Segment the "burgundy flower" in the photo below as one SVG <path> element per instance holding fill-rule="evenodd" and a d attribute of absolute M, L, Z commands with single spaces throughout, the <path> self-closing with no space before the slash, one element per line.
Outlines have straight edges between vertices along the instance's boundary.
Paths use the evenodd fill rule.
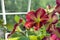
<path fill-rule="evenodd" d="M 52 34 L 54 35 L 51 35 L 50 40 L 56 40 L 57 37 L 56 34 Z"/>
<path fill-rule="evenodd" d="M 50 38 L 50 40 L 60 40 L 60 38 L 58 38 L 56 34 L 52 34 Z"/>
<path fill-rule="evenodd" d="M 53 14 L 49 14 L 49 22 L 52 24 L 56 24 L 58 21 L 58 16 L 56 14 L 52 13 Z"/>
<path fill-rule="evenodd" d="M 31 26 L 37 30 L 39 28 L 44 24 L 47 22 L 48 18 L 48 16 L 43 8 L 40 8 L 35 11 L 37 12 L 33 11 L 28 12 L 27 16 L 26 14 L 26 19 L 27 21 L 25 25 L 26 28 L 31 28 Z M 28 26 L 27 27 L 27 25 L 28 25 Z"/>
<path fill-rule="evenodd" d="M 60 28 L 52 25 L 52 26 L 49 31 L 51 32 L 50 35 L 51 33 L 50 40 L 60 40 Z"/>
<path fill-rule="evenodd" d="M 56 29 L 60 34 L 60 27 L 57 27 Z"/>
<path fill-rule="evenodd" d="M 35 22 L 26 22 L 25 25 L 26 28 L 28 29 L 32 27 L 34 23 Z"/>
<path fill-rule="evenodd" d="M 60 0 L 56 0 L 56 4 L 59 5 L 60 5 Z"/>
<path fill-rule="evenodd" d="M 52 34 L 53 32 L 53 28 L 54 30 L 56 26 L 54 24 L 50 24 L 47 30 L 48 33 Z"/>
<path fill-rule="evenodd" d="M 60 14 L 60 0 L 56 0 L 56 4 L 57 4 L 55 8 L 56 9 L 54 10 Z"/>
<path fill-rule="evenodd" d="M 49 13 L 49 18 L 48 22 L 49 22 L 47 27 L 46 29 L 50 34 L 51 32 L 51 30 L 50 30 L 52 26 L 55 27 L 55 25 L 58 21 L 58 16 L 54 13 L 50 14 Z"/>

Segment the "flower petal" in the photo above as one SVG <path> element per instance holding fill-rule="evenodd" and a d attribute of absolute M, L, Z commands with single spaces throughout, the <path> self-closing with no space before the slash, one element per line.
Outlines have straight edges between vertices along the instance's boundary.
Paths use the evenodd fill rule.
<path fill-rule="evenodd" d="M 53 34 L 50 38 L 50 40 L 56 40 L 57 37 L 56 34 Z"/>
<path fill-rule="evenodd" d="M 60 28 L 58 27 L 56 28 L 59 33 L 60 33 Z"/>
<path fill-rule="evenodd" d="M 55 29 L 55 25 L 53 24 L 49 24 L 47 28 L 46 27 L 47 32 L 51 33 L 51 35 L 54 29 Z"/>
<path fill-rule="evenodd" d="M 35 31 L 39 30 L 39 27 L 34 27 L 36 26 L 33 27 Z"/>
<path fill-rule="evenodd" d="M 26 28 L 29 29 L 32 27 L 33 27 L 34 22 L 29 21 L 31 22 L 26 22 L 25 25 Z"/>
<path fill-rule="evenodd" d="M 32 11 L 28 12 L 28 14 L 26 16 L 26 20 L 29 21 L 33 20 L 37 17 L 35 17 L 35 12 L 33 11 Z"/>
<path fill-rule="evenodd" d="M 46 13 L 44 9 L 42 8 L 40 8 L 36 10 L 36 16 L 40 18 L 40 17 L 44 16 L 45 12 Z"/>
<path fill-rule="evenodd" d="M 60 40 L 60 39 L 56 34 L 52 34 L 50 38 L 50 40 Z"/>
<path fill-rule="evenodd" d="M 60 0 L 56 0 L 56 4 L 59 5 L 60 5 Z"/>
<path fill-rule="evenodd" d="M 52 17 L 53 18 L 52 23 L 54 24 L 58 22 L 58 17 L 55 13 Z"/>
<path fill-rule="evenodd" d="M 45 24 L 48 20 L 49 19 L 48 15 L 43 15 L 45 16 L 41 17 L 41 22 Z"/>
<path fill-rule="evenodd" d="M 57 23 L 58 21 L 58 16 L 54 13 L 50 14 L 49 15 L 49 20 L 48 21 L 53 24 Z"/>
<path fill-rule="evenodd" d="M 60 5 L 58 5 L 55 7 L 55 11 L 59 13 L 60 15 Z"/>
<path fill-rule="evenodd" d="M 33 28 L 36 30 L 38 30 L 42 27 L 42 23 L 38 22 L 40 23 L 35 23 Z"/>

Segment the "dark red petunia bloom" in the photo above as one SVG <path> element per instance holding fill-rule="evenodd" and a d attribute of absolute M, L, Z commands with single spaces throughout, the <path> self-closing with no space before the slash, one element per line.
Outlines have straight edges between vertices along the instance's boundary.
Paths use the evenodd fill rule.
<path fill-rule="evenodd" d="M 54 10 L 60 14 L 60 0 L 56 0 L 56 4 L 57 4 L 55 8 L 56 9 Z"/>
<path fill-rule="evenodd" d="M 27 16 L 26 14 L 26 21 L 28 22 L 25 23 L 25 27 L 29 29 L 30 28 L 32 27 L 37 30 L 39 28 L 44 24 L 47 22 L 48 18 L 48 16 L 43 8 L 40 8 L 35 11 L 37 12 L 33 11 L 28 12 Z"/>
<path fill-rule="evenodd" d="M 60 34 L 60 28 L 58 27 L 56 29 Z"/>
<path fill-rule="evenodd" d="M 49 31 L 51 35 L 50 38 L 50 40 L 60 40 L 60 28 L 55 26 L 55 24 L 53 27 L 53 24 Z"/>
<path fill-rule="evenodd" d="M 49 21 L 47 28 L 46 27 L 47 32 L 52 33 L 51 28 L 52 26 L 55 27 L 55 25 L 58 21 L 58 17 L 54 12 L 53 14 L 49 14 L 49 18 L 48 23 Z"/>
<path fill-rule="evenodd" d="M 50 14 L 49 15 L 49 22 L 52 24 L 56 24 L 58 21 L 58 16 L 54 13 Z"/>
<path fill-rule="evenodd" d="M 52 26 L 49 31 L 51 32 L 50 35 L 51 33 L 50 40 L 60 40 L 60 28 L 52 25 Z"/>
<path fill-rule="evenodd" d="M 55 7 L 55 11 L 59 13 L 60 15 L 60 5 L 58 5 Z"/>
<path fill-rule="evenodd" d="M 60 39 L 56 34 L 52 34 L 50 37 L 50 40 L 60 40 Z"/>
<path fill-rule="evenodd" d="M 56 0 L 56 4 L 59 5 L 60 5 L 60 0 Z"/>

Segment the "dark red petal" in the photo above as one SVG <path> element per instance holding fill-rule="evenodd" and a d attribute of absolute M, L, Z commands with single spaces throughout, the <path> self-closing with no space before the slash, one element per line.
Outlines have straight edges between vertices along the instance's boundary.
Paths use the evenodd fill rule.
<path fill-rule="evenodd" d="M 47 22 L 49 18 L 48 15 L 43 15 L 45 16 L 41 17 L 41 21 L 42 23 L 46 23 Z"/>
<path fill-rule="evenodd" d="M 48 33 L 52 33 L 52 31 L 50 29 L 52 25 L 53 24 L 50 24 L 47 29 L 46 29 Z"/>
<path fill-rule="evenodd" d="M 32 27 L 33 27 L 34 22 L 29 21 L 31 22 L 26 22 L 25 25 L 26 28 L 29 29 Z"/>
<path fill-rule="evenodd" d="M 56 29 L 54 24 L 50 24 L 46 30 L 48 30 L 46 31 L 52 34 L 54 28 L 55 29 Z"/>
<path fill-rule="evenodd" d="M 60 15 L 60 5 L 58 5 L 55 7 L 55 11 L 59 13 Z"/>
<path fill-rule="evenodd" d="M 35 30 L 39 30 L 42 26 L 42 23 L 38 22 L 40 23 L 35 23 L 33 27 Z"/>
<path fill-rule="evenodd" d="M 19 23 L 22 23 L 23 19 L 21 18 L 19 21 Z"/>
<path fill-rule="evenodd" d="M 58 22 L 58 17 L 55 13 L 52 17 L 53 18 L 53 22 L 52 23 L 54 24 Z"/>
<path fill-rule="evenodd" d="M 59 5 L 60 5 L 60 0 L 56 0 L 56 4 Z"/>
<path fill-rule="evenodd" d="M 44 16 L 45 12 L 46 13 L 44 9 L 42 8 L 40 8 L 36 10 L 36 15 L 37 17 L 41 17 Z"/>
<path fill-rule="evenodd" d="M 39 27 L 34 27 L 36 26 L 33 27 L 35 31 L 39 30 Z"/>
<path fill-rule="evenodd" d="M 29 21 L 33 20 L 37 17 L 35 17 L 35 12 L 33 11 L 32 11 L 28 12 L 28 14 L 26 16 L 26 20 Z"/>
<path fill-rule="evenodd" d="M 60 34 L 60 28 L 58 27 L 56 29 Z"/>

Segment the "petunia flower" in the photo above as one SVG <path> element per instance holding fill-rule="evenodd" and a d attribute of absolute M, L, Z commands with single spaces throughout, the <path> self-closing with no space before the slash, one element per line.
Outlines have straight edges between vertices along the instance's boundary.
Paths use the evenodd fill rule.
<path fill-rule="evenodd" d="M 50 35 L 51 33 L 50 40 L 60 40 L 60 28 L 55 26 L 55 24 L 53 27 L 53 24 L 51 28 L 50 29 L 50 33 L 51 31 Z"/>
<path fill-rule="evenodd" d="M 50 14 L 48 14 L 49 18 L 46 30 L 51 33 L 51 32 L 50 30 L 53 25 L 55 28 L 55 25 L 58 21 L 58 16 L 53 12 Z"/>
<path fill-rule="evenodd" d="M 49 22 L 52 24 L 56 24 L 58 21 L 58 16 L 56 14 L 52 13 L 53 14 L 49 14 Z"/>
<path fill-rule="evenodd" d="M 60 40 L 60 28 L 55 26 L 56 25 L 53 26 L 52 24 L 52 26 L 49 31 L 50 31 L 50 33 L 51 35 L 50 34 L 49 40 Z M 46 37 L 42 40 L 47 40 L 48 38 L 49 37 Z"/>
<path fill-rule="evenodd" d="M 56 6 L 55 11 L 59 13 L 60 15 L 60 6 Z"/>
<path fill-rule="evenodd" d="M 60 0 L 56 0 L 56 4 L 59 5 L 60 5 Z"/>
<path fill-rule="evenodd" d="M 25 26 L 28 30 L 29 29 L 32 27 L 37 30 L 44 24 L 47 22 L 48 18 L 48 16 L 43 8 L 40 8 L 35 11 L 31 11 L 27 13 L 29 14 L 26 15 L 26 21 Z"/>
<path fill-rule="evenodd" d="M 50 38 L 50 40 L 56 40 L 57 38 L 56 34 L 52 34 Z"/>
<path fill-rule="evenodd" d="M 60 14 L 60 0 L 56 0 L 56 4 L 57 4 L 55 8 L 56 9 L 54 10 Z"/>
<path fill-rule="evenodd" d="M 52 34 L 50 37 L 50 40 L 60 40 L 60 39 L 56 34 Z"/>

